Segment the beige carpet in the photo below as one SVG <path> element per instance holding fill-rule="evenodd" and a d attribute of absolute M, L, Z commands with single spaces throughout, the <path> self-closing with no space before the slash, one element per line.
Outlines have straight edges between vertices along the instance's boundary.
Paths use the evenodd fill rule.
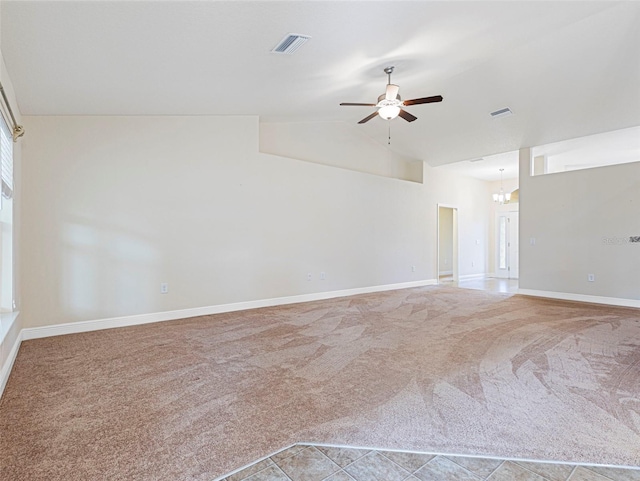
<path fill-rule="evenodd" d="M 153 480 L 212 479 L 297 441 L 449 453 L 631 465 L 640 465 L 640 311 L 443 287 L 427 287 L 74 335 L 23 342 L 0 406 L 0 480 Z"/>

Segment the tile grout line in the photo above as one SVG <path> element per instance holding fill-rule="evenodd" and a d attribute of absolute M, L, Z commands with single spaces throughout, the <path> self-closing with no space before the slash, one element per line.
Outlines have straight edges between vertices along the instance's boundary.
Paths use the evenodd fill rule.
<path fill-rule="evenodd" d="M 536 472 L 531 469 L 527 468 L 527 467 L 522 465 L 518 462 L 514 462 L 514 464 L 515 464 L 521 468 L 534 474 L 540 477 L 545 481 L 553 481 L 539 473 Z M 570 463 L 565 464 L 569 466 L 573 465 Z M 572 473 L 575 469 L 575 465 L 574 464 L 574 469 L 572 469 Z"/>
<path fill-rule="evenodd" d="M 345 468 L 349 466 L 368 455 L 372 450 L 367 450 L 364 454 L 355 459 L 344 466 L 337 465 L 341 468 L 339 469 L 345 472 L 345 473 L 351 477 Z M 319 451 L 336 464 L 338 464 L 336 461 L 332 459 L 321 451 L 319 449 Z M 335 448 L 338 449 L 352 449 L 359 450 L 361 449 L 355 448 Z M 319 445 L 317 446 L 313 446 L 317 448 L 318 450 L 318 446 L 323 447 L 332 447 L 330 446 L 323 446 Z"/>
<path fill-rule="evenodd" d="M 321 480 L 319 481 L 325 481 L 335 475 L 341 472 L 342 472 L 346 475 L 349 476 L 341 467 L 339 470 L 332 473 L 327 476 Z"/>
<path fill-rule="evenodd" d="M 333 471 L 325 477 L 324 476 L 323 481 L 327 479 L 343 469 L 334 461 L 315 446 L 313 445 L 297 445 L 303 448 L 293 454 L 282 459 L 281 461 L 289 460 L 298 456 L 306 451 L 312 451 L 316 453 L 326 460 L 330 462 L 337 470 Z M 283 472 L 287 479 L 291 481 L 297 481 L 287 474 L 281 466 L 276 462 L 272 460 L 279 470 Z"/>
<path fill-rule="evenodd" d="M 342 467 L 336 462 L 324 453 L 321 451 L 315 446 L 311 446 L 315 451 L 330 462 L 336 467 L 338 468 L 338 469 L 327 476 L 327 477 L 323 478 L 323 481 L 337 473 L 342 470 Z"/>
<path fill-rule="evenodd" d="M 497 466 L 495 470 L 486 477 L 485 476 L 485 481 L 490 481 L 490 478 L 505 464 L 506 460 L 502 460 L 502 462 Z"/>
<path fill-rule="evenodd" d="M 292 481 L 293 481 L 280 467 L 277 463 L 274 462 L 274 464 L 277 470 L 278 470 L 284 475 L 287 480 Z"/>
<path fill-rule="evenodd" d="M 460 467 L 471 473 L 477 477 L 482 479 L 486 481 L 492 475 L 503 465 L 505 461 L 503 460 L 496 459 L 497 461 L 501 461 L 499 465 L 491 471 L 488 475 L 481 478 L 480 474 L 476 473 L 468 468 L 460 464 L 450 457 L 461 457 L 463 456 L 444 455 L 440 455 L 447 459 L 455 464 Z M 492 459 L 490 458 L 481 458 L 484 459 Z"/>
<path fill-rule="evenodd" d="M 484 481 L 488 480 L 498 469 L 504 465 L 505 461 L 501 461 L 499 465 L 494 469 L 493 469 L 491 473 L 484 477 Z"/>
<path fill-rule="evenodd" d="M 380 451 L 376 451 L 377 453 L 389 461 L 393 464 L 408 472 L 410 474 L 405 478 L 402 479 L 406 479 L 414 474 L 415 471 L 411 471 L 407 468 L 394 461 L 385 455 L 384 452 Z"/>
<path fill-rule="evenodd" d="M 582 466 L 583 468 L 588 470 L 591 472 L 603 477 L 607 479 L 607 480 L 616 481 L 616 480 L 612 478 L 608 475 L 596 472 L 588 468 L 590 467 L 587 466 Z M 580 466 L 576 466 L 576 470 L 578 467 Z"/>
<path fill-rule="evenodd" d="M 565 481 L 569 481 L 571 477 L 572 477 L 576 470 L 577 470 L 578 466 L 576 466 L 578 465 L 574 466 L 571 472 L 568 477 L 567 477 Z"/>
<path fill-rule="evenodd" d="M 234 470 L 229 472 L 224 475 L 213 478 L 213 481 L 226 481 L 226 478 L 241 472 L 263 461 L 267 460 L 271 460 L 273 464 L 277 464 L 271 459 L 271 457 L 281 453 L 297 445 L 298 444 L 294 443 L 283 448 L 273 453 L 258 459 L 255 461 Z"/>
<path fill-rule="evenodd" d="M 376 451 L 374 450 L 368 450 L 364 455 L 352 461 L 343 467 L 342 468 L 346 473 L 346 468 L 352 465 L 358 461 L 369 455 L 371 453 Z M 349 474 L 348 471 L 347 474 Z"/>

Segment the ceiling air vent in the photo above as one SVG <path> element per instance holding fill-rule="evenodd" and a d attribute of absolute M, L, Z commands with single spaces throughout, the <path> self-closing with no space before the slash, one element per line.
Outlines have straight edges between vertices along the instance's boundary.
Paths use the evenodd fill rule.
<path fill-rule="evenodd" d="M 302 45 L 308 41 L 311 37 L 307 35 L 296 34 L 290 33 L 283 38 L 275 48 L 271 51 L 272 53 L 287 54 L 292 54 L 299 49 Z"/>
<path fill-rule="evenodd" d="M 481 157 L 479 158 L 477 158 L 469 160 L 469 162 L 475 163 L 473 162 L 479 162 L 485 160 Z"/>
<path fill-rule="evenodd" d="M 511 108 L 504 108 L 499 110 L 495 111 L 490 114 L 492 118 L 504 117 L 512 115 L 514 113 L 509 109 Z"/>

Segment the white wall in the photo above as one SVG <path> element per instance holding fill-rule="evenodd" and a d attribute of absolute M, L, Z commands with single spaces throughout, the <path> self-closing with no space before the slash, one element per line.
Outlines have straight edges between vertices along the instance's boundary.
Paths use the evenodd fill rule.
<path fill-rule="evenodd" d="M 427 236 L 427 249 L 431 256 L 433 277 L 437 279 L 437 244 L 438 204 L 457 208 L 458 240 L 458 274 L 460 279 L 467 277 L 485 275 L 489 270 L 489 255 L 490 215 L 492 204 L 488 182 L 465 176 L 458 175 L 439 168 L 433 168 L 425 164 L 424 169 L 424 197 L 427 208 L 427 225 L 429 229 Z"/>
<path fill-rule="evenodd" d="M 437 225 L 437 203 L 457 208 L 458 236 L 458 274 L 461 280 L 469 276 L 480 276 L 490 271 L 489 256 L 490 214 L 492 206 L 492 201 L 488 182 L 465 176 L 457 175 L 438 168 L 432 168 L 425 165 L 425 190 L 429 199 L 434 202 L 433 207 L 428 209 L 428 214 L 435 217 L 429 219 L 429 225 Z"/>
<path fill-rule="evenodd" d="M 640 300 L 640 243 L 628 243 L 629 236 L 640 236 L 640 162 L 539 176 L 529 176 L 530 149 L 522 149 L 520 164 L 520 288 L 525 289 L 625 299 Z M 595 275 L 595 282 L 587 282 L 589 272 Z"/>
<path fill-rule="evenodd" d="M 436 278 L 436 252 L 437 202 L 458 206 L 461 244 L 473 244 L 461 260 L 460 274 L 471 273 L 471 259 L 476 259 L 476 272 L 485 272 L 489 200 L 485 183 L 424 167 L 424 184 L 377 176 L 258 152 L 258 121 L 256 117 L 25 117 L 28 134 L 24 141 L 23 216 L 28 219 L 23 228 L 23 294 L 26 327 L 97 319 Z M 169 294 L 160 294 L 160 282 L 169 282 Z M 326 272 L 327 280 L 318 280 L 319 272 Z M 313 272 L 313 281 L 307 281 L 307 272 Z M 485 245 L 474 245 L 477 237 Z"/>

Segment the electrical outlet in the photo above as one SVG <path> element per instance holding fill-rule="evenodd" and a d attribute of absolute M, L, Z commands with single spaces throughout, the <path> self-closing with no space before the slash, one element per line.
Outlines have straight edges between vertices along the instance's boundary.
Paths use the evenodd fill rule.
<path fill-rule="evenodd" d="M 413 265 L 411 267 L 412 272 L 415 272 L 416 271 L 416 267 L 417 266 Z"/>
<path fill-rule="evenodd" d="M 593 274 L 588 274 L 588 282 L 595 282 L 595 275 Z"/>
<path fill-rule="evenodd" d="M 308 281 L 312 281 L 312 274 L 310 271 L 307 275 L 307 279 Z"/>
<path fill-rule="evenodd" d="M 168 283 L 161 283 L 160 286 L 160 292 L 161 294 L 165 294 L 168 293 Z"/>
<path fill-rule="evenodd" d="M 475 266 L 475 262 L 473 260 L 471 263 L 471 267 L 474 267 Z"/>
<path fill-rule="evenodd" d="M 325 280 L 326 278 L 326 273 L 324 272 L 320 272 L 320 280 Z"/>

